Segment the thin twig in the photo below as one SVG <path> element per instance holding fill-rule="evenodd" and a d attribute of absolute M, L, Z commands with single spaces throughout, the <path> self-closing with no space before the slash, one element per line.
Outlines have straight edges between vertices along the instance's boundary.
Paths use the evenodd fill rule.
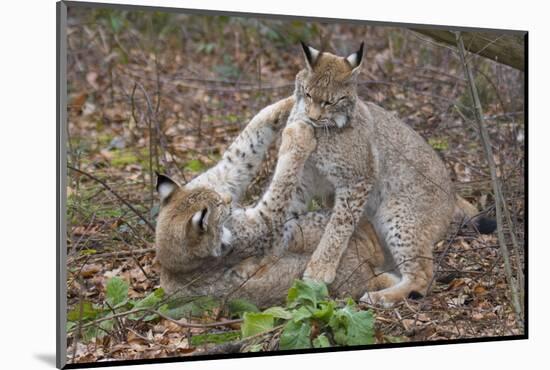
<path fill-rule="evenodd" d="M 82 325 L 80 329 L 85 329 L 89 327 L 94 326 L 104 321 L 126 316 L 136 313 L 142 312 L 151 310 L 149 309 L 151 308 L 137 308 L 135 309 L 110 315 L 100 318 Z M 75 331 L 79 328 L 74 329 L 68 332 L 71 332 Z"/>
<path fill-rule="evenodd" d="M 502 205 L 502 209 L 504 213 L 505 219 L 508 224 L 510 231 L 510 235 L 515 258 L 516 260 L 516 267 L 518 279 L 518 288 L 520 297 L 520 301 L 523 311 L 524 303 L 524 277 L 523 270 L 521 264 L 521 259 L 519 253 L 519 245 L 516 236 L 516 231 L 514 223 L 512 221 L 509 210 L 504 198 L 503 193 L 501 188 L 499 194 L 501 198 Z"/>
<path fill-rule="evenodd" d="M 152 130 L 152 120 L 149 114 L 147 121 L 148 130 L 149 136 L 149 158 L 148 162 L 149 168 L 149 175 L 150 205 L 150 209 L 153 209 L 154 202 L 155 180 L 153 166 L 153 157 L 158 158 L 156 155 L 156 144 Z M 158 172 L 158 165 L 156 169 Z M 144 93 L 145 95 L 145 90 Z"/>
<path fill-rule="evenodd" d="M 156 116 L 156 112 L 153 107 L 151 100 L 146 90 L 142 84 L 136 81 L 133 81 L 142 92 L 145 98 L 147 107 L 148 114 L 149 118 L 155 126 L 155 129 L 158 136 L 159 142 L 163 150 L 162 156 L 162 160 L 165 165 L 167 164 L 167 159 L 166 161 L 165 155 L 166 149 L 168 145 L 163 134 L 161 129 L 160 124 Z"/>
<path fill-rule="evenodd" d="M 83 255 L 76 257 L 76 260 L 87 258 L 99 259 L 113 257 L 125 257 L 144 254 L 150 253 L 155 251 L 155 248 L 143 248 L 145 249 L 140 249 L 133 251 L 121 251 L 104 253 L 88 255 Z"/>
<path fill-rule="evenodd" d="M 457 237 L 461 230 L 463 226 L 467 224 L 473 218 L 471 218 L 466 221 L 462 220 L 453 236 L 449 239 L 447 244 L 443 251 L 437 260 L 436 264 L 435 262 L 435 267 L 439 268 L 440 267 L 452 244 Z M 435 272 L 430 280 L 430 281 L 426 290 L 426 293 L 425 297 L 429 295 L 430 292 L 436 277 L 436 276 Z"/>
<path fill-rule="evenodd" d="M 482 109 L 474 79 L 472 72 L 467 60 L 463 41 L 460 32 L 456 32 L 456 40 L 459 53 L 467 79 L 469 83 L 470 92 L 474 106 L 474 112 L 480 134 L 480 138 L 486 155 L 489 166 L 495 198 L 495 203 L 497 227 L 497 233 L 501 252 L 503 257 L 506 277 L 507 279 L 513 306 L 518 324 L 522 326 L 523 321 L 522 319 L 523 315 L 517 287 L 513 277 L 510 260 L 503 229 L 504 225 L 502 217 L 502 202 L 503 198 L 499 181 L 496 171 L 492 149 L 487 129 L 484 123 Z"/>
<path fill-rule="evenodd" d="M 76 168 L 69 165 L 66 167 L 71 170 L 79 173 L 97 182 L 103 186 L 107 190 L 112 193 L 115 197 L 125 205 L 135 214 L 154 232 L 155 228 L 149 220 L 148 220 L 136 209 L 126 200 L 115 191 L 107 184 L 102 180 L 87 172 Z"/>
<path fill-rule="evenodd" d="M 83 301 L 81 292 L 79 292 L 79 320 L 78 324 L 76 328 L 76 333 L 73 340 L 72 362 L 75 363 L 76 354 L 77 350 L 77 346 L 79 339 L 81 336 L 83 326 L 82 322 L 83 312 Z"/>
<path fill-rule="evenodd" d="M 230 342 L 219 345 L 208 350 L 204 352 L 198 352 L 191 355 L 193 356 L 197 356 L 214 354 L 223 353 L 225 354 L 230 353 L 240 352 L 240 351 L 244 345 L 252 340 L 259 338 L 271 333 L 282 329 L 284 325 L 279 325 L 272 328 L 248 337 L 242 339 L 234 342 Z"/>
<path fill-rule="evenodd" d="M 89 223 L 84 231 L 80 236 L 79 238 L 72 246 L 69 256 L 72 256 L 76 254 L 76 249 L 82 240 L 91 229 L 95 220 L 96 214 L 96 212 L 94 212 Z M 72 232 L 72 234 L 71 241 L 73 236 L 74 238 L 76 228 L 74 228 Z"/>
<path fill-rule="evenodd" d="M 88 261 L 90 257 L 89 255 L 85 255 L 86 258 L 82 265 L 79 268 L 78 272 L 74 274 L 74 277 L 67 283 L 67 287 L 70 288 L 76 279 L 80 276 L 83 269 L 88 262 Z"/>
<path fill-rule="evenodd" d="M 137 258 L 137 257 L 133 252 L 133 246 L 131 245 L 123 239 L 122 238 L 123 243 L 127 245 L 130 249 L 131 256 L 134 261 L 138 267 L 142 272 L 146 278 L 150 281 L 152 281 L 152 279 L 147 273 Z"/>
<path fill-rule="evenodd" d="M 156 314 L 160 317 L 177 325 L 186 328 L 210 328 L 214 327 L 231 325 L 241 323 L 243 322 L 243 319 L 238 319 L 221 321 L 217 322 L 200 324 L 198 323 L 188 323 L 179 321 L 161 313 L 157 310 L 149 310 L 150 313 Z"/>

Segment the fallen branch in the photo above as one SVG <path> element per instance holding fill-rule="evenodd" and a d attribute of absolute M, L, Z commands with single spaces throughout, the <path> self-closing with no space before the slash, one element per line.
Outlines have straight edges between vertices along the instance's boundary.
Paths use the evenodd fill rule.
<path fill-rule="evenodd" d="M 109 252 L 96 254 L 86 255 L 82 255 L 77 257 L 76 260 L 78 260 L 89 257 L 90 258 L 94 259 L 99 258 L 120 257 L 124 257 L 136 255 L 140 255 L 150 253 L 155 251 L 155 248 L 143 248 L 145 249 L 140 249 L 133 251 L 125 251 Z"/>
<path fill-rule="evenodd" d="M 149 310 L 150 313 L 156 314 L 160 317 L 177 325 L 186 328 L 209 328 L 221 326 L 231 325 L 243 322 L 243 319 L 238 319 L 222 321 L 217 322 L 200 324 L 198 323 L 188 323 L 179 321 L 161 313 L 157 310 Z"/>
<path fill-rule="evenodd" d="M 116 319 L 122 317 L 127 316 L 131 314 L 143 312 L 147 312 L 151 309 L 147 308 L 139 308 L 127 311 L 118 313 L 100 318 L 82 325 L 81 326 L 80 328 L 78 327 L 68 331 L 68 333 L 75 332 L 73 331 L 85 329 L 92 326 L 96 326 L 100 323 L 107 320 Z M 81 312 L 80 317 L 82 317 L 82 313 Z"/>
<path fill-rule="evenodd" d="M 503 198 L 494 160 L 490 139 L 484 121 L 482 109 L 476 86 L 474 77 L 466 58 L 466 54 L 463 39 L 460 32 L 455 32 L 456 42 L 466 77 L 468 81 L 470 92 L 474 106 L 475 119 L 479 129 L 481 141 L 485 152 L 489 167 L 492 181 L 493 191 L 495 195 L 495 203 L 497 227 L 497 233 L 501 252 L 503 257 L 506 276 L 517 321 L 519 325 L 523 326 L 523 315 L 517 287 L 512 272 L 509 254 L 506 243 L 503 227 Z"/>
<path fill-rule="evenodd" d="M 203 352 L 197 352 L 192 354 L 192 356 L 198 356 L 216 354 L 220 354 L 237 353 L 241 352 L 242 347 L 252 340 L 259 338 L 276 331 L 282 329 L 284 325 L 279 325 L 267 330 L 245 338 L 235 341 L 221 344 L 207 350 Z"/>
<path fill-rule="evenodd" d="M 97 182 L 103 186 L 107 190 L 112 193 L 115 197 L 125 205 L 145 223 L 154 233 L 155 227 L 136 209 L 126 200 L 115 191 L 107 184 L 102 180 L 89 173 L 71 166 L 67 164 L 67 168 L 71 170 L 81 174 Z"/>
<path fill-rule="evenodd" d="M 462 37 L 468 45 L 467 50 L 473 54 L 477 54 L 495 61 L 512 67 L 524 71 L 525 66 L 524 53 L 524 40 L 523 35 L 488 32 L 468 32 L 461 33 Z M 436 41 L 455 46 L 457 44 L 456 37 L 452 31 L 433 29 L 422 29 L 414 28 L 413 31 L 430 37 Z M 462 43 L 464 48 L 464 41 Z"/>
<path fill-rule="evenodd" d="M 187 323 L 176 320 L 169 317 L 156 310 L 150 308 L 142 307 L 143 308 L 138 308 L 127 311 L 112 314 L 95 320 L 82 325 L 79 328 L 78 326 L 68 332 L 73 332 L 77 330 L 81 330 L 93 326 L 95 326 L 104 321 L 114 319 L 118 320 L 119 319 L 126 316 L 137 313 L 143 313 L 147 312 L 153 314 L 157 314 L 161 318 L 171 322 L 181 327 L 188 328 L 209 328 L 235 324 L 240 323 L 244 320 L 240 319 L 230 320 L 200 324 L 202 323 Z"/>

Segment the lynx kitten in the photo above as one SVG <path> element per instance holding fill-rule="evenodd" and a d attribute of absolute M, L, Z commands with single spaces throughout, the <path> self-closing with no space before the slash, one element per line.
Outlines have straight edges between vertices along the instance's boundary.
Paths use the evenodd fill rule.
<path fill-rule="evenodd" d="M 288 121 L 288 127 L 299 121 L 305 121 L 313 127 L 317 145 L 307 160 L 302 173 L 297 174 L 301 179 L 292 210 L 296 214 L 303 212 L 310 197 L 314 195 L 332 196 L 334 203 L 329 221 L 304 273 L 304 277 L 328 283 L 333 281 L 342 256 L 358 224 L 365 218 L 371 222 L 384 246 L 386 255 L 386 269 L 396 276 L 396 284 L 385 289 L 365 292 L 362 301 L 389 306 L 411 294 L 425 294 L 433 275 L 432 245 L 443 236 L 452 219 L 457 203 L 450 179 L 443 162 L 422 137 L 391 113 L 374 104 L 361 101 L 357 94 L 357 80 L 363 60 L 363 43 L 358 51 L 346 57 L 337 56 L 302 44 L 306 65 L 296 76 L 295 103 Z M 274 188 L 282 180 L 275 176 L 270 184 Z M 286 225 L 286 234 L 291 226 Z"/>

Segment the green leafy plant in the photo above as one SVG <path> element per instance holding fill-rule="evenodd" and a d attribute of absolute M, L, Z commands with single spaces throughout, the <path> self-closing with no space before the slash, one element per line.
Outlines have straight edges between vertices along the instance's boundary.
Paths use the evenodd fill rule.
<path fill-rule="evenodd" d="M 429 137 L 428 142 L 434 149 L 442 151 L 447 150 L 448 150 L 449 146 L 448 142 L 446 138 L 430 138 Z"/>
<path fill-rule="evenodd" d="M 295 280 L 288 292 L 286 305 L 271 307 L 261 311 L 254 304 L 242 299 L 236 299 L 228 302 L 226 312 L 231 316 L 237 316 L 242 318 L 241 330 L 215 333 L 203 333 L 192 337 L 190 343 L 194 346 L 210 343 L 217 344 L 255 336 L 282 328 L 279 345 L 280 349 L 285 350 L 307 348 L 322 348 L 340 345 L 361 345 L 374 343 L 374 317 L 370 311 L 360 311 L 353 300 L 349 299 L 344 304 L 330 299 L 326 285 L 312 281 Z M 105 300 L 103 304 L 94 304 L 88 301 L 82 301 L 68 312 L 67 332 L 71 332 L 82 326 L 82 340 L 86 342 L 96 338 L 101 338 L 112 331 L 118 323 L 115 316 L 124 313 L 127 320 L 148 322 L 159 318 L 159 313 L 174 319 L 180 319 L 184 317 L 200 317 L 220 307 L 220 302 L 210 297 L 173 297 L 167 299 L 162 288 L 158 288 L 142 299 L 137 300 L 128 298 L 128 283 L 119 277 L 113 277 L 107 281 L 105 289 Z M 253 347 L 258 351 L 262 347 Z"/>
<path fill-rule="evenodd" d="M 241 333 L 244 338 L 266 332 L 279 325 L 283 327 L 278 348 L 285 350 L 307 348 L 322 348 L 339 345 L 362 345 L 374 343 L 374 317 L 370 311 L 360 311 L 353 300 L 349 299 L 344 305 L 329 299 L 328 290 L 325 284 L 309 281 L 295 280 L 288 292 L 286 307 L 272 307 L 260 312 L 247 312 L 243 314 L 243 323 L 241 327 Z"/>
<path fill-rule="evenodd" d="M 173 319 L 189 318 L 192 317 L 199 318 L 205 315 L 210 315 L 214 310 L 220 306 L 220 302 L 214 298 L 206 296 L 192 297 L 193 298 L 176 296 L 169 299 L 158 309 L 161 313 Z"/>
<path fill-rule="evenodd" d="M 114 315 L 124 312 L 133 311 L 137 311 L 127 315 L 128 320 L 139 320 L 150 321 L 159 317 L 156 313 L 151 313 L 148 309 L 152 310 L 160 304 L 164 297 L 164 292 L 162 288 L 158 288 L 147 296 L 139 300 L 128 299 L 128 283 L 119 277 L 114 277 L 109 279 L 106 285 L 105 300 L 104 304 L 94 304 L 88 301 L 82 301 L 69 311 L 67 317 L 67 331 L 72 331 L 76 329 L 80 322 L 85 328 L 82 333 L 82 337 L 83 341 L 89 341 L 94 338 L 102 338 L 113 329 L 115 322 Z M 167 310 L 167 305 L 164 305 L 159 308 L 160 311 Z M 97 320 L 97 325 L 85 325 Z"/>
<path fill-rule="evenodd" d="M 126 303 L 128 296 L 128 283 L 125 281 L 117 277 L 114 277 L 109 280 L 106 285 L 106 300 L 112 307 L 116 308 L 120 305 Z"/>
<path fill-rule="evenodd" d="M 190 344 L 193 346 L 198 346 L 210 343 L 215 344 L 220 344 L 240 339 L 241 335 L 239 331 L 227 331 L 229 332 L 213 333 L 207 333 L 203 334 L 195 335 L 191 337 Z"/>
<path fill-rule="evenodd" d="M 255 335 L 266 331 L 273 328 L 274 324 L 274 316 L 268 313 L 264 313 L 246 312 L 243 316 L 244 321 L 241 327 L 241 332 L 243 337 L 247 337 Z"/>
<path fill-rule="evenodd" d="M 328 323 L 332 330 L 335 343 L 342 345 L 355 345 L 370 344 L 374 343 L 374 338 L 373 334 L 374 330 L 374 317 L 370 311 L 357 311 L 355 308 L 355 303 L 350 300 L 344 308 L 334 311 L 334 315 L 331 316 Z"/>
<path fill-rule="evenodd" d="M 244 313 L 249 312 L 260 312 L 257 306 L 250 302 L 246 300 L 242 299 L 235 299 L 229 302 L 228 301 L 228 306 L 229 314 L 233 317 L 237 316 L 242 317 Z"/>
<path fill-rule="evenodd" d="M 188 161 L 184 168 L 189 171 L 198 173 L 204 171 L 205 167 L 204 163 L 197 159 L 193 159 L 189 161 Z"/>

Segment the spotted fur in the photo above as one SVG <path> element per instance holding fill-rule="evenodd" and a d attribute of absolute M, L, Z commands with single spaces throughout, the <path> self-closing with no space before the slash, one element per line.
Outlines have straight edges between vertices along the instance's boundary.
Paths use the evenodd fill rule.
<path fill-rule="evenodd" d="M 293 200 L 301 197 L 295 192 L 299 182 L 305 182 L 300 174 L 307 159 L 316 146 L 313 127 L 296 120 L 283 130 L 278 162 L 275 169 L 275 177 L 282 180 L 270 188 L 256 205 L 245 209 L 232 205 L 232 197 L 223 196 L 230 188 L 235 196 L 248 186 L 245 181 L 233 182 L 240 185 L 229 188 L 225 182 L 231 174 L 220 173 L 221 165 L 228 172 L 241 170 L 239 162 L 220 163 L 213 170 L 216 176 L 206 173 L 193 181 L 205 185 L 199 186 L 192 183 L 181 188 L 169 178 L 161 175 L 157 187 L 161 196 L 161 209 L 157 223 L 156 247 L 161 274 L 161 285 L 169 292 L 179 292 L 186 295 L 214 295 L 219 297 L 236 296 L 247 298 L 262 306 L 282 301 L 293 280 L 300 277 L 329 220 L 330 214 L 326 210 L 299 215 L 288 221 L 288 211 Z M 358 299 L 363 286 L 379 289 L 390 286 L 395 280 L 394 275 L 376 271 L 383 261 L 382 250 L 370 223 L 365 222 L 356 231 L 352 239 L 355 248 L 351 248 L 344 254 L 337 278 L 331 288 L 332 293 L 342 297 L 351 295 Z M 271 123 L 269 119 L 262 122 L 253 118 L 254 126 L 248 125 L 235 142 L 241 142 L 240 147 L 249 147 L 243 137 L 256 137 L 255 130 Z M 267 251 L 273 248 L 285 252 L 277 257 Z M 270 144 L 266 140 L 255 150 L 262 150 Z M 235 153 L 235 144 L 228 149 L 229 154 Z M 290 110 L 286 105 L 275 105 L 280 108 Z M 282 239 L 280 230 L 286 230 Z"/>
<path fill-rule="evenodd" d="M 447 173 L 439 158 L 421 137 L 391 114 L 373 104 L 360 102 L 356 92 L 356 80 L 362 58 L 359 54 L 345 58 L 318 52 L 314 61 L 307 57 L 307 68 L 298 74 L 294 96 L 267 108 L 258 114 L 230 147 L 219 164 L 177 191 L 185 192 L 196 190 L 212 200 L 209 207 L 222 208 L 204 213 L 204 207 L 185 211 L 186 215 L 173 224 L 168 220 L 157 231 L 157 249 L 199 249 L 206 255 L 195 253 L 159 253 L 160 263 L 175 266 L 177 270 L 161 269 L 161 283 L 168 291 L 184 288 L 198 294 L 219 294 L 230 287 L 245 287 L 242 293 L 259 302 L 282 296 L 294 278 L 300 275 L 332 283 L 331 288 L 336 293 L 366 291 L 362 300 L 390 305 L 413 293 L 424 294 L 432 274 L 431 247 L 445 230 L 452 216 L 455 200 Z M 241 210 L 237 205 L 267 150 L 291 110 L 287 132 L 284 136 L 276 172 L 268 190 L 256 206 Z M 325 198 L 333 207 L 332 212 L 305 213 L 311 197 Z M 189 232 L 163 243 L 161 234 L 177 234 L 188 221 L 203 231 L 196 239 Z M 183 201 L 193 193 L 186 193 L 180 198 L 168 198 L 158 219 L 168 215 L 173 200 Z M 194 283 L 194 274 L 212 270 L 215 266 L 218 273 L 207 274 L 202 282 Z M 384 246 L 385 259 L 376 241 L 377 235 Z M 307 146 L 307 136 L 316 146 L 314 150 Z M 277 253 L 266 253 L 267 248 L 273 248 Z M 221 248 L 229 242 L 229 248 Z"/>
<path fill-rule="evenodd" d="M 424 294 L 433 275 L 432 246 L 443 234 L 450 223 L 455 206 L 455 198 L 449 176 L 443 163 L 436 153 L 420 136 L 391 113 L 371 103 L 363 103 L 357 95 L 357 78 L 362 60 L 362 48 L 346 58 L 305 48 L 306 68 L 297 74 L 294 97 L 296 102 L 289 118 L 289 123 L 301 118 L 315 128 L 316 149 L 307 160 L 302 181 L 298 187 L 298 194 L 307 194 L 294 201 L 294 209 L 304 208 L 308 198 L 322 189 L 334 193 L 334 205 L 328 223 L 304 273 L 304 277 L 331 283 L 335 278 L 338 267 L 356 229 L 366 218 L 371 221 L 386 250 L 386 267 L 400 278 L 393 286 L 377 291 L 366 291 L 361 300 L 390 306 L 413 292 Z M 279 181 L 275 176 L 272 185 Z M 324 178 L 327 184 L 320 186 Z"/>
<path fill-rule="evenodd" d="M 157 221 L 156 237 L 157 260 L 161 268 L 161 285 L 170 287 L 175 276 L 187 273 L 228 253 L 232 244 L 232 232 L 223 226 L 230 215 L 232 206 L 237 206 L 243 194 L 261 163 L 268 148 L 284 127 L 294 102 L 291 96 L 263 109 L 254 117 L 230 146 L 217 164 L 182 187 L 166 176 L 158 176 L 157 189 L 161 198 L 161 207 Z"/>
<path fill-rule="evenodd" d="M 234 204 L 238 204 L 247 188 L 254 178 L 265 157 L 267 150 L 279 135 L 286 123 L 294 103 L 294 97 L 288 97 L 263 109 L 252 119 L 224 153 L 220 161 L 215 166 L 186 184 L 186 189 L 197 188 L 209 188 L 217 192 L 231 195 Z"/>

